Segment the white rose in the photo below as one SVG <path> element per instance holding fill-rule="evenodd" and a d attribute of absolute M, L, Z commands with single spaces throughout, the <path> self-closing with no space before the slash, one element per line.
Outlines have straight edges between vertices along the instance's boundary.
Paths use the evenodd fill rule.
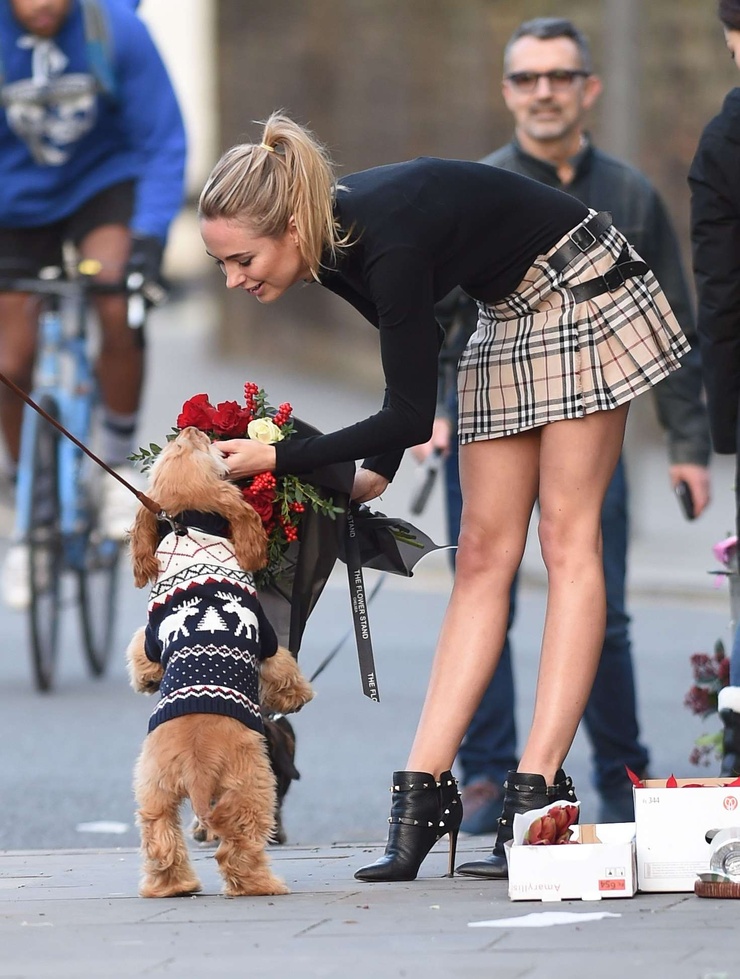
<path fill-rule="evenodd" d="M 283 440 L 284 436 L 278 427 L 270 420 L 266 418 L 252 420 L 248 425 L 247 430 L 247 434 L 250 439 L 256 440 L 264 444 L 271 444 Z"/>

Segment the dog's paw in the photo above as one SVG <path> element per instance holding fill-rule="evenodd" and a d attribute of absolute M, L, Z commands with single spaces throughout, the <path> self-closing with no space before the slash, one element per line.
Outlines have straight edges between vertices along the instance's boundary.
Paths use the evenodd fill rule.
<path fill-rule="evenodd" d="M 216 845 L 219 839 L 195 816 L 190 828 L 191 835 L 194 841 L 203 844 Z"/>
<path fill-rule="evenodd" d="M 135 692 L 150 695 L 159 691 L 162 677 L 161 670 L 157 676 L 138 676 L 133 684 Z"/>
<path fill-rule="evenodd" d="M 126 651 L 126 659 L 131 687 L 138 693 L 149 694 L 158 692 L 163 675 L 163 669 L 161 664 L 152 662 L 146 655 L 145 646 L 145 628 L 141 627 L 134 634 Z"/>
<path fill-rule="evenodd" d="M 160 665 L 151 663 L 151 670 L 144 671 L 131 676 L 131 684 L 135 692 L 150 695 L 156 693 L 160 688 L 163 672 Z"/>
<path fill-rule="evenodd" d="M 186 896 L 190 896 L 202 890 L 202 885 L 196 877 L 179 879 L 171 879 L 166 875 L 156 875 L 146 876 L 140 881 L 139 894 L 142 898 L 160 898 Z"/>
<path fill-rule="evenodd" d="M 271 690 L 262 696 L 261 703 L 266 709 L 274 713 L 289 714 L 298 712 L 306 704 L 313 699 L 314 693 L 311 687 L 306 684 L 306 689 L 295 689 L 297 688 Z"/>
<path fill-rule="evenodd" d="M 291 713 L 297 711 L 313 698 L 314 692 L 310 684 L 300 670 L 296 661 L 290 652 L 280 646 L 275 655 L 264 660 L 260 667 L 260 704 L 269 711 L 280 713 Z"/>
<path fill-rule="evenodd" d="M 224 885 L 223 894 L 228 897 L 251 896 L 273 896 L 289 894 L 290 890 L 282 880 L 269 873 L 267 874 L 260 874 L 243 881 L 230 880 Z"/>

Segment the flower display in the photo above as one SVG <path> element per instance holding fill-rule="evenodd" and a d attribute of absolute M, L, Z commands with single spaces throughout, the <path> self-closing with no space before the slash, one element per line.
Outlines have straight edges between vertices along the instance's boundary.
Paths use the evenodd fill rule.
<path fill-rule="evenodd" d="M 301 516 L 308 507 L 333 518 L 343 511 L 319 488 L 293 475 L 275 476 L 270 471 L 237 481 L 243 495 L 260 517 L 268 537 L 268 562 L 266 568 L 254 575 L 259 585 L 279 576 L 285 552 L 291 543 L 298 541 Z M 272 444 L 291 437 L 294 431 L 292 405 L 286 402 L 274 409 L 268 402 L 265 391 L 252 381 L 244 384 L 244 405 L 232 400 L 213 405 L 206 393 L 196 394 L 184 403 L 176 421 L 176 426 L 167 437 L 168 441 L 174 439 L 183 428 L 194 427 L 205 433 L 214 441 L 238 438 L 249 438 L 265 444 Z M 139 464 L 143 471 L 148 470 L 161 450 L 159 445 L 151 442 L 148 448 L 141 448 L 129 458 Z"/>
<path fill-rule="evenodd" d="M 702 652 L 693 654 L 690 661 L 694 681 L 684 698 L 684 706 L 694 714 L 705 719 L 718 711 L 718 697 L 720 690 L 729 684 L 729 660 L 726 656 L 723 642 L 719 639 L 715 644 L 713 655 Z M 710 765 L 715 758 L 721 758 L 722 750 L 722 732 L 701 734 L 697 739 L 689 757 L 690 762 L 695 765 Z"/>
<path fill-rule="evenodd" d="M 578 818 L 579 810 L 577 806 L 567 805 L 552 806 L 545 815 L 539 816 L 531 822 L 525 834 L 523 843 L 531 845 L 552 845 L 569 843 L 573 834 L 572 826 Z"/>

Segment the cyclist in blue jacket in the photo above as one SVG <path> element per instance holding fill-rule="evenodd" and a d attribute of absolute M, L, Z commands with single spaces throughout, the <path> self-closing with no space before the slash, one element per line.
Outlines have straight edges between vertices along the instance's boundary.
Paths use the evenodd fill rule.
<path fill-rule="evenodd" d="M 0 0 L 0 170 L 0 275 L 32 274 L 44 266 L 62 264 L 62 244 L 71 243 L 80 259 L 96 259 L 100 264 L 100 280 L 119 281 L 135 269 L 149 281 L 157 281 L 169 226 L 182 204 L 186 140 L 182 118 L 170 79 L 146 27 L 134 11 L 134 0 Z M 98 368 L 104 411 L 103 456 L 110 465 L 125 466 L 133 441 L 142 385 L 143 353 L 140 335 L 127 328 L 125 295 L 95 297 L 102 332 Z M 35 342 L 33 306 L 24 294 L 0 292 L 0 370 L 25 389 L 30 388 Z M 100 518 L 109 534 L 122 537 L 132 518 L 133 495 L 109 476 Z M 4 596 L 9 605 L 22 608 L 28 601 L 27 551 L 22 544 L 11 545 L 4 576 Z M 11 462 L 18 458 L 22 404 L 10 391 L 0 389 L 0 424 Z"/>

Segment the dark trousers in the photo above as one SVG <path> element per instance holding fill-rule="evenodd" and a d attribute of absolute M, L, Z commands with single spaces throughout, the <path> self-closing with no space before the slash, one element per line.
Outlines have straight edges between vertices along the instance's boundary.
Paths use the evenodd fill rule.
<path fill-rule="evenodd" d="M 735 623 L 736 630 L 730 656 L 730 668 L 729 685 L 734 686 L 740 686 L 740 616 L 735 608 L 731 608 L 731 613 Z M 736 528 L 735 532 L 740 542 L 740 451 L 736 456 L 736 473 L 735 488 L 736 510 Z M 458 480 L 458 499 L 460 494 Z"/>
<path fill-rule="evenodd" d="M 592 747 L 595 785 L 600 792 L 625 783 L 625 765 L 637 773 L 644 771 L 648 764 L 648 751 L 640 742 L 628 616 L 625 608 L 628 532 L 627 486 L 621 457 L 605 497 L 602 512 L 602 528 L 607 607 L 605 640 L 593 688 L 584 715 L 585 728 Z M 473 717 L 458 755 L 464 784 L 479 776 L 486 776 L 501 785 L 508 770 L 517 768 L 517 741 L 515 721 L 515 693 L 509 630 L 497 669 Z M 462 504 L 459 479 L 456 441 L 445 469 L 448 528 L 450 540 L 455 542 L 459 535 Z M 517 583 L 515 578 L 511 591 L 508 626 L 510 630 L 515 615 Z"/>

